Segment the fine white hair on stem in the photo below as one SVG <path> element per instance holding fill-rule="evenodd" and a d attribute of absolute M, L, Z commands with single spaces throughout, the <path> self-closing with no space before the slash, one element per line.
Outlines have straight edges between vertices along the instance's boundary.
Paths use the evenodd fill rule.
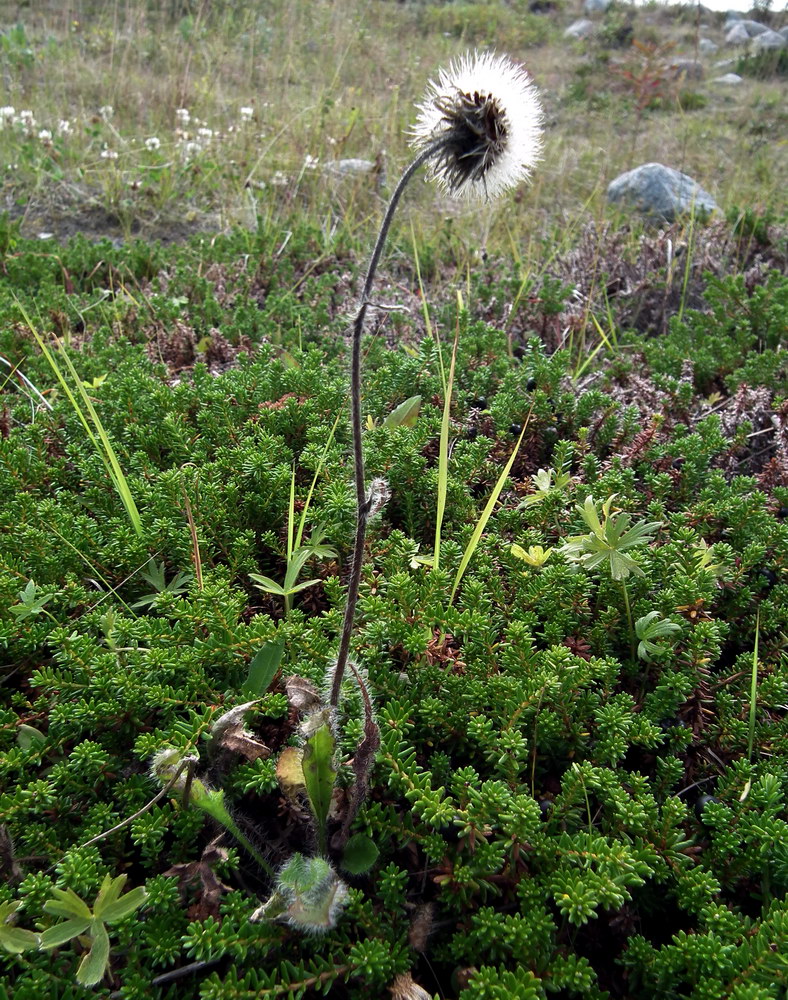
<path fill-rule="evenodd" d="M 419 151 L 443 138 L 443 143 L 429 163 L 432 175 L 444 189 L 456 197 L 490 199 L 528 179 L 542 152 L 543 112 L 536 88 L 526 70 L 506 56 L 473 52 L 461 57 L 440 72 L 438 80 L 430 82 L 416 122 L 411 131 L 411 143 Z"/>

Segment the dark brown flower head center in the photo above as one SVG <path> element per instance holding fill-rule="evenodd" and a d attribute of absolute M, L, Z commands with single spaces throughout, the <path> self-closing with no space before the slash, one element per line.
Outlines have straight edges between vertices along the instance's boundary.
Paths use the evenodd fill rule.
<path fill-rule="evenodd" d="M 503 152 L 506 146 L 508 131 L 506 118 L 495 98 L 488 95 L 464 93 L 458 90 L 452 97 L 442 97 L 436 100 L 435 105 L 442 115 L 442 121 L 445 125 L 442 131 L 447 143 L 436 156 L 436 172 L 442 175 L 451 190 L 456 191 L 468 182 L 483 182 L 486 174 Z"/>

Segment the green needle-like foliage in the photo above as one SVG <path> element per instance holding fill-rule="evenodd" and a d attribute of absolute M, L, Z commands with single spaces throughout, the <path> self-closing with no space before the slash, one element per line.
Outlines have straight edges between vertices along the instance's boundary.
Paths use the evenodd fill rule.
<path fill-rule="evenodd" d="M 765 270 L 771 247 L 753 244 L 759 265 L 709 281 L 692 265 L 684 310 L 657 335 L 629 320 L 633 297 L 608 294 L 610 342 L 572 379 L 600 339 L 583 344 L 574 302 L 539 272 L 571 265 L 590 300 L 601 295 L 604 259 L 589 277 L 574 246 L 584 225 L 515 262 L 508 253 L 479 260 L 459 219 L 420 252 L 433 336 L 418 312 L 380 311 L 363 344 L 367 480 L 386 479 L 392 497 L 369 523 L 349 668 L 335 712 L 322 716 L 336 658 L 355 517 L 347 410 L 346 285 L 356 280 L 357 237 L 295 218 L 285 250 L 279 222 L 261 216 L 259 228 L 173 246 L 94 244 L 81 238 L 56 249 L 16 235 L 0 266 L 0 353 L 29 383 L 1 378 L 0 421 L 0 987 L 16 1000 L 82 1000 L 88 978 L 96 995 L 122 994 L 132 1000 L 309 1000 L 328 992 L 356 1000 L 422 991 L 461 1000 L 562 997 L 572 1000 L 783 1000 L 788 986 L 788 658 L 788 488 L 785 484 L 785 275 Z M 144 516 L 138 536 L 98 452 L 13 302 L 12 287 L 46 339 L 62 338 Z M 251 572 L 282 584 L 288 561 L 313 546 L 294 584 L 319 575 L 322 582 L 285 600 L 252 585 Z M 671 309 L 662 255 L 644 276 L 643 308 Z M 417 286 L 407 243 L 393 235 L 389 289 Z M 725 226 L 693 227 L 692 246 L 708 264 Z M 457 315 L 456 280 L 464 285 L 450 406 L 446 394 Z M 629 263 L 653 237 L 616 233 Z M 385 419 L 419 395 L 418 417 L 387 426 Z M 432 556 L 442 493 L 438 568 L 419 563 L 420 551 Z M 514 247 L 521 205 L 510 203 Z M 691 251 L 679 227 L 665 237 Z M 120 872 L 140 888 L 118 891 Z"/>

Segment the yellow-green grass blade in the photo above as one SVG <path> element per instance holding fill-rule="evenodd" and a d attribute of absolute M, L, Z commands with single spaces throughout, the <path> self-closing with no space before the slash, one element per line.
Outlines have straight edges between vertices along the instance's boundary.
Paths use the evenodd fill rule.
<path fill-rule="evenodd" d="M 60 344 L 60 351 L 92 422 L 95 432 L 66 379 L 57 361 L 22 305 L 17 298 L 17 304 L 24 319 L 56 377 L 102 461 L 120 497 L 133 528 L 138 535 L 142 536 L 142 526 L 139 512 L 110 440 L 65 348 Z"/>
<path fill-rule="evenodd" d="M 452 603 L 460 583 L 470 561 L 474 554 L 478 544 L 505 484 L 515 460 L 530 418 L 530 412 L 522 429 L 509 460 L 499 476 L 491 495 L 475 527 L 457 571 L 450 597 L 450 603 Z"/>
<path fill-rule="evenodd" d="M 461 298 L 458 291 L 458 309 L 457 322 L 451 357 L 448 380 L 444 390 L 444 403 L 439 443 L 436 521 L 433 565 L 435 569 L 439 568 L 442 524 L 446 505 L 448 481 L 449 436 L 450 414 L 459 335 Z"/>
<path fill-rule="evenodd" d="M 344 407 L 338 413 L 327 439 L 320 459 L 314 473 L 313 477 L 301 515 L 296 535 L 294 546 L 294 550 L 299 549 L 301 545 L 307 516 L 314 490 L 318 479 L 324 467 L 329 449 L 334 437 L 336 429 L 344 411 Z"/>

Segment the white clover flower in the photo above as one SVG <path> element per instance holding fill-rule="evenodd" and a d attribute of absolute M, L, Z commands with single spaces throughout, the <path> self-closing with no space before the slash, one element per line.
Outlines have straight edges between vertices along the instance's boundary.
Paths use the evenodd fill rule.
<path fill-rule="evenodd" d="M 433 176 L 445 190 L 458 197 L 494 197 L 528 179 L 532 169 L 541 157 L 543 112 L 536 88 L 524 69 L 507 57 L 488 53 L 469 53 L 440 72 L 438 81 L 431 81 L 425 98 L 419 106 L 419 116 L 412 130 L 411 143 L 417 150 L 425 150 L 442 138 L 446 142 L 429 162 Z"/>
<path fill-rule="evenodd" d="M 41 129 L 38 133 L 38 139 L 46 143 L 51 142 L 52 138 L 52 132 L 47 129 Z"/>
<path fill-rule="evenodd" d="M 15 116 L 15 109 L 11 106 L 0 107 L 0 129 L 4 128 L 5 124 L 11 123 Z"/>
<path fill-rule="evenodd" d="M 147 150 L 151 151 L 155 151 L 159 149 L 161 145 L 160 138 L 153 136 L 146 139 L 144 144 Z"/>
<path fill-rule="evenodd" d="M 59 135 L 70 135 L 73 131 L 73 126 L 69 120 L 61 119 L 58 123 L 57 130 Z"/>
<path fill-rule="evenodd" d="M 22 122 L 34 122 L 34 116 L 32 110 L 21 110 L 19 113 L 19 120 Z"/>
<path fill-rule="evenodd" d="M 118 152 L 109 148 L 105 148 L 101 150 L 100 157 L 107 160 L 118 160 Z"/>
<path fill-rule="evenodd" d="M 114 109 L 112 105 L 104 105 L 99 108 L 99 114 L 105 121 L 109 121 L 113 117 L 114 113 Z"/>
<path fill-rule="evenodd" d="M 212 139 L 214 134 L 212 129 L 205 127 L 200 127 L 197 131 L 197 135 L 202 139 L 208 142 Z"/>
<path fill-rule="evenodd" d="M 175 113 L 177 121 L 182 125 L 188 125 L 191 120 L 191 116 L 189 110 L 185 108 L 178 108 Z"/>
<path fill-rule="evenodd" d="M 239 109 L 239 114 L 242 121 L 248 121 L 252 119 L 254 115 L 254 109 L 248 106 L 244 106 Z"/>
<path fill-rule="evenodd" d="M 309 154 L 306 154 L 303 165 L 303 170 L 313 170 L 317 169 L 319 162 L 319 157 L 314 157 Z"/>

